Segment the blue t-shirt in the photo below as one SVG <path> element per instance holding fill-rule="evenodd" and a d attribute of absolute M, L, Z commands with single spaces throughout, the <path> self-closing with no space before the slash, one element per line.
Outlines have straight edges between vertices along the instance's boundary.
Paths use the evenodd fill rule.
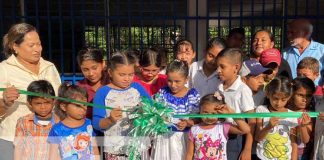
<path fill-rule="evenodd" d="M 300 54 L 297 48 L 291 46 L 286 48 L 282 53 L 282 57 L 288 62 L 291 69 L 292 77 L 292 78 L 296 78 L 297 76 L 297 66 L 300 61 L 306 57 L 312 57 L 318 60 L 320 65 L 320 76 L 315 81 L 315 85 L 318 85 L 322 83 L 322 75 L 324 59 L 324 45 L 320 43 L 316 42 L 312 40 L 308 47 L 307 47 L 301 55 Z"/>
<path fill-rule="evenodd" d="M 61 122 L 58 123 L 53 126 L 48 136 L 48 142 L 51 144 L 58 144 L 59 146 L 60 155 L 62 160 L 83 160 L 94 159 L 94 157 L 92 149 L 92 139 L 94 135 L 93 129 L 91 124 L 91 120 L 87 119 L 86 119 L 84 124 L 82 126 L 74 128 L 71 128 L 65 125 Z"/>
<path fill-rule="evenodd" d="M 111 110 L 102 108 L 98 108 L 94 107 L 93 110 L 93 125 L 95 129 L 103 131 L 104 135 L 104 152 L 112 154 L 127 154 L 126 149 L 129 144 L 129 139 L 128 135 L 131 129 L 131 122 L 128 117 L 130 112 L 122 112 L 122 119 L 118 120 L 115 124 L 106 129 L 100 128 L 99 124 L 102 119 L 110 116 Z M 139 104 L 141 100 L 141 97 L 145 97 L 150 98 L 149 94 L 146 91 L 140 84 L 136 83 L 132 83 L 129 87 L 125 89 L 113 89 L 107 85 L 102 87 L 98 89 L 94 98 L 94 104 L 102 105 L 111 107 L 116 108 L 114 107 L 119 107 L 124 110 L 132 110 L 135 106 Z"/>
<path fill-rule="evenodd" d="M 115 107 L 119 107 L 122 109 L 130 109 L 135 106 L 141 101 L 141 97 L 145 97 L 150 98 L 150 96 L 143 87 L 139 84 L 135 82 L 132 82 L 129 88 L 117 90 L 112 88 L 107 85 L 104 86 L 98 89 L 95 95 L 94 100 L 94 104 L 96 104 L 104 106 Z M 94 107 L 93 110 L 93 127 L 97 130 L 103 130 L 99 127 L 99 123 L 102 118 L 109 117 L 110 115 L 110 111 L 112 110 L 107 109 Z"/>

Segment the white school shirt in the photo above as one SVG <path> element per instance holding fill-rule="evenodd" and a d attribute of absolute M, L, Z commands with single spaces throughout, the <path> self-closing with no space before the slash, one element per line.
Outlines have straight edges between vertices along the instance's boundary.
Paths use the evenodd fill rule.
<path fill-rule="evenodd" d="M 324 122 L 320 120 L 317 117 L 315 127 L 314 149 L 314 155 L 313 159 L 316 160 L 324 160 Z M 316 111 L 319 112 L 324 112 L 324 99 L 320 99 L 322 100 L 317 101 L 315 108 Z"/>
<path fill-rule="evenodd" d="M 292 146 L 291 145 L 290 135 L 289 134 L 291 129 L 297 126 L 298 124 L 297 118 L 284 118 L 279 120 L 279 124 L 269 131 L 269 132 L 264 139 L 259 142 L 258 142 L 257 146 L 257 150 L 256 150 L 258 158 L 265 160 L 288 159 L 286 160 L 291 159 Z M 267 107 L 268 106 L 261 105 L 256 108 L 256 113 L 270 113 L 270 112 Z M 267 126 L 270 120 L 270 118 L 263 118 L 263 127 Z M 292 111 L 288 109 L 288 112 L 292 112 Z"/>
<path fill-rule="evenodd" d="M 200 60 L 202 61 L 194 62 L 191 66 L 189 72 L 189 80 L 188 87 L 190 88 L 194 88 L 197 90 L 201 97 L 205 96 L 205 95 L 214 93 L 218 88 L 221 82 L 219 78 L 218 77 L 216 70 L 209 76 L 207 77 L 204 72 L 203 69 L 204 60 Z"/>
<path fill-rule="evenodd" d="M 9 85 L 14 85 L 18 89 L 23 90 L 27 90 L 28 85 L 33 81 L 38 80 L 45 80 L 49 81 L 52 85 L 54 89 L 56 94 L 58 89 L 61 82 L 59 74 L 54 64 L 41 58 L 39 62 L 40 64 L 39 73 L 37 74 L 33 73 L 18 62 L 15 56 L 11 55 L 8 59 L 1 62 L 0 65 L 0 88 L 5 88 Z M 13 105 L 7 110 L 6 115 L 0 117 L 0 139 L 10 141 L 14 140 L 15 133 L 15 129 L 17 122 L 19 118 L 31 113 L 31 112 L 27 106 L 27 98 L 25 94 L 20 94 L 18 98 Z M 0 92 L 0 99 L 4 98 L 3 97 L 3 92 Z"/>
<path fill-rule="evenodd" d="M 218 89 L 222 95 L 223 94 L 225 98 L 225 103 L 230 107 L 235 110 L 236 113 L 240 113 L 249 111 L 254 109 L 255 105 L 254 106 L 253 94 L 250 88 L 244 83 L 242 81 L 240 76 L 237 76 L 237 78 L 234 82 L 228 89 L 224 90 L 223 87 L 223 83 L 220 84 L 218 88 Z M 233 119 L 227 119 L 228 122 L 234 122 Z"/>

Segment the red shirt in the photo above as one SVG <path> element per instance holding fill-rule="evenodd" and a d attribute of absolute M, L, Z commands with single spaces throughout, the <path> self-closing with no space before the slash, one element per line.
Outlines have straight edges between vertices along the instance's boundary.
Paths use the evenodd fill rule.
<path fill-rule="evenodd" d="M 133 81 L 138 83 L 142 85 L 149 94 L 151 96 L 152 96 L 156 93 L 163 87 L 167 85 L 167 76 L 163 74 L 158 74 L 158 76 L 155 82 L 155 83 L 150 84 L 146 83 L 139 79 L 139 77 L 135 75 Z"/>
<path fill-rule="evenodd" d="M 323 96 L 322 87 L 323 86 L 318 86 L 317 85 L 316 90 L 314 94 L 316 96 Z"/>
<path fill-rule="evenodd" d="M 86 89 L 88 95 L 87 102 L 92 103 L 95 95 L 96 91 L 94 91 L 90 85 L 88 83 L 87 79 L 84 79 L 80 81 L 77 84 L 78 86 L 83 88 Z M 87 107 L 87 111 L 86 116 L 87 118 L 92 120 L 92 113 L 93 107 Z"/>

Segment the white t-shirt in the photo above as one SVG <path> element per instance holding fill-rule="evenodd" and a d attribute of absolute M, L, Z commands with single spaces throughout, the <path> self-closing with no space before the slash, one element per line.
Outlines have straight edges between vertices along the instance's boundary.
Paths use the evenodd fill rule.
<path fill-rule="evenodd" d="M 314 147 L 314 160 L 324 160 L 324 122 L 320 120 L 317 117 L 316 121 L 315 130 Z M 322 100 L 317 101 L 315 108 L 317 112 L 324 112 L 324 99 L 320 99 Z"/>
<path fill-rule="evenodd" d="M 220 91 L 220 93 L 224 95 L 225 99 L 225 103 L 230 107 L 235 110 L 236 113 L 241 113 L 249 111 L 254 109 L 255 107 L 251 89 L 244 83 L 242 81 L 240 76 L 237 76 L 237 78 L 234 82 L 228 89 L 224 90 L 223 88 L 223 84 L 221 83 L 218 88 L 218 91 Z M 228 122 L 232 122 L 233 124 L 234 120 L 232 119 L 227 119 Z"/>
<path fill-rule="evenodd" d="M 195 88 L 201 96 L 202 97 L 208 94 L 211 94 L 215 92 L 218 88 L 221 82 L 218 77 L 217 74 L 216 70 L 210 75 L 207 77 L 204 72 L 203 70 L 203 66 L 204 60 L 200 60 L 202 61 L 194 62 L 191 66 L 189 72 L 189 78 L 188 87 L 191 88 Z"/>
<path fill-rule="evenodd" d="M 228 134 L 231 124 L 227 123 L 217 123 L 213 128 L 207 129 L 203 129 L 198 125 L 193 126 L 190 130 L 189 133 L 189 139 L 193 142 L 195 146 L 194 157 L 193 159 L 197 160 L 212 159 L 219 159 L 226 160 L 227 158 L 226 153 Z"/>
<path fill-rule="evenodd" d="M 289 133 L 290 130 L 298 125 L 297 118 L 283 118 L 285 119 L 280 119 L 279 124 L 272 129 L 266 136 L 262 141 L 258 142 L 256 153 L 257 151 L 257 156 L 261 159 L 267 159 L 271 160 L 280 159 L 291 159 L 291 155 L 292 149 L 290 137 Z M 256 113 L 268 113 L 270 112 L 267 107 L 268 106 L 261 105 L 256 108 Z M 269 122 L 270 118 L 263 118 L 263 127 L 267 126 Z M 288 110 L 288 112 L 293 112 L 290 110 Z"/>

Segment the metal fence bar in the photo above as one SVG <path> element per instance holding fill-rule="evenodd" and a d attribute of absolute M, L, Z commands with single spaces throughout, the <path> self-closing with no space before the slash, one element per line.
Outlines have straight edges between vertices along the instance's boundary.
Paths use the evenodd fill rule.
<path fill-rule="evenodd" d="M 63 49 L 64 44 L 63 31 L 63 26 L 62 11 L 62 0 L 59 0 L 58 4 L 59 6 L 58 5 L 59 11 L 59 15 L 60 19 L 59 22 L 60 40 L 60 55 L 61 53 L 60 61 L 61 63 L 60 64 L 61 74 L 63 77 L 65 72 L 64 67 L 64 47 Z"/>
<path fill-rule="evenodd" d="M 243 25 L 243 18 L 242 20 L 243 14 L 243 0 L 240 0 L 240 21 L 239 19 L 240 23 L 239 21 L 239 27 L 242 27 Z"/>
<path fill-rule="evenodd" d="M 206 33 L 206 39 L 207 37 L 206 41 L 209 42 L 207 41 L 211 38 L 209 32 L 208 33 L 209 29 L 209 21 L 210 13 L 210 9 L 211 8 L 207 7 L 206 12 L 207 20 L 206 24 L 206 28 L 205 28 L 207 32 Z M 207 0 L 206 4 L 207 2 L 207 4 L 205 5 L 210 6 L 210 2 L 211 1 Z"/>
<path fill-rule="evenodd" d="M 48 57 L 49 59 L 53 59 L 52 54 L 52 36 L 51 32 L 52 28 L 51 29 L 52 23 L 51 25 L 50 9 L 50 0 L 46 0 L 47 16 L 47 31 L 48 41 L 47 45 L 48 45 L 47 49 L 48 47 L 47 51 Z"/>
<path fill-rule="evenodd" d="M 71 42 L 72 53 L 71 57 L 72 65 L 72 72 L 75 73 L 76 73 L 76 64 L 74 59 L 76 59 L 76 51 L 77 53 L 75 46 L 75 31 L 74 14 L 74 5 L 73 0 L 70 0 L 70 8 L 71 24 L 71 38 L 72 44 Z M 76 83 L 76 81 L 77 80 L 73 79 L 73 83 Z"/>
<path fill-rule="evenodd" d="M 0 35 L 3 36 L 4 34 L 4 25 L 0 25 Z M 4 14 L 0 14 L 0 24 L 4 24 Z M 4 12 L 3 2 L 1 0 L 0 3 L 0 11 Z M 4 58 L 4 54 L 0 54 L 0 60 L 1 62 Z M 0 37 L 1 40 L 3 38 L 1 37 Z M 2 40 L 1 41 L 2 43 Z"/>

